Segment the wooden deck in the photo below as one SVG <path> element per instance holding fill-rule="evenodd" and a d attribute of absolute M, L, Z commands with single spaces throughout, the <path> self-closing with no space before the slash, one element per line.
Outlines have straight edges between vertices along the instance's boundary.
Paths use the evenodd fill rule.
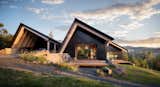
<path fill-rule="evenodd" d="M 71 64 L 76 65 L 83 67 L 100 67 L 107 66 L 108 65 L 105 60 L 75 60 L 69 63 L 69 64 L 73 65 Z"/>
<path fill-rule="evenodd" d="M 115 60 L 112 60 L 112 63 L 115 64 L 125 64 L 134 65 L 132 62 L 123 60 L 117 60 L 119 59 Z"/>

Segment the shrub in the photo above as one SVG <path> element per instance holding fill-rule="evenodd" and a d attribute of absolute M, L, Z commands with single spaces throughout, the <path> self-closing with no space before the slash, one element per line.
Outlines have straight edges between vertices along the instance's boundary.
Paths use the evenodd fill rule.
<path fill-rule="evenodd" d="M 97 69 L 96 71 L 97 75 L 102 76 L 103 77 L 107 75 L 103 72 L 103 70 L 102 69 Z"/>
<path fill-rule="evenodd" d="M 155 58 L 149 61 L 147 62 L 149 62 L 149 66 L 151 69 L 160 70 L 160 55 Z"/>
<path fill-rule="evenodd" d="M 24 52 L 26 53 L 22 53 L 19 55 L 21 59 L 25 60 L 26 61 L 39 63 L 43 64 L 48 62 L 46 58 L 43 56 L 35 56 L 33 52 Z"/>
<path fill-rule="evenodd" d="M 96 70 L 96 73 L 100 76 L 105 77 L 103 76 L 111 75 L 112 74 L 112 70 L 110 68 L 106 67 L 102 67 L 102 68 Z"/>
<path fill-rule="evenodd" d="M 58 67 L 63 70 L 67 70 L 71 71 L 76 72 L 80 69 L 79 68 L 77 65 L 70 65 L 66 63 L 60 63 L 62 64 L 58 64 Z"/>
<path fill-rule="evenodd" d="M 130 58 L 131 63 L 132 62 L 137 66 L 145 68 L 149 68 L 149 67 L 148 63 L 146 59 L 138 58 Z"/>

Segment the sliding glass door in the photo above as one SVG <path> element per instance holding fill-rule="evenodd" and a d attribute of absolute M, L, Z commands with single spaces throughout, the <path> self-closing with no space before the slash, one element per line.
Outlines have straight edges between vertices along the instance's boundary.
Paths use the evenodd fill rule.
<path fill-rule="evenodd" d="M 76 47 L 75 51 L 76 53 L 76 58 L 79 59 L 96 59 L 96 45 L 92 44 L 77 44 Z"/>

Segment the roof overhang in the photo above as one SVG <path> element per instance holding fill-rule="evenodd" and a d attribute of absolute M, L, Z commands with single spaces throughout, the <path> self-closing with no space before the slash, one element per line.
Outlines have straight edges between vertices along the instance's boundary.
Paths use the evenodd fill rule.
<path fill-rule="evenodd" d="M 115 43 L 110 41 L 109 44 L 110 44 L 116 47 L 124 52 L 126 52 L 127 54 L 128 50 L 121 46 Z"/>

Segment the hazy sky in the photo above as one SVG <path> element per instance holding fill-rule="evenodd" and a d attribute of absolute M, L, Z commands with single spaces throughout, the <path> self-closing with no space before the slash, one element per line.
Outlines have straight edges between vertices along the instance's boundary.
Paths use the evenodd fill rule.
<path fill-rule="evenodd" d="M 115 38 L 118 38 L 128 40 L 136 40 L 148 38 L 153 37 L 160 37 L 160 0 L 0 0 L 0 22 L 4 23 L 5 27 L 6 28 L 13 34 L 14 34 L 18 27 L 20 23 L 23 23 L 47 35 L 48 35 L 49 32 L 53 32 L 53 35 L 56 40 L 63 40 L 65 36 L 75 17 L 83 21 L 101 31 Z"/>

